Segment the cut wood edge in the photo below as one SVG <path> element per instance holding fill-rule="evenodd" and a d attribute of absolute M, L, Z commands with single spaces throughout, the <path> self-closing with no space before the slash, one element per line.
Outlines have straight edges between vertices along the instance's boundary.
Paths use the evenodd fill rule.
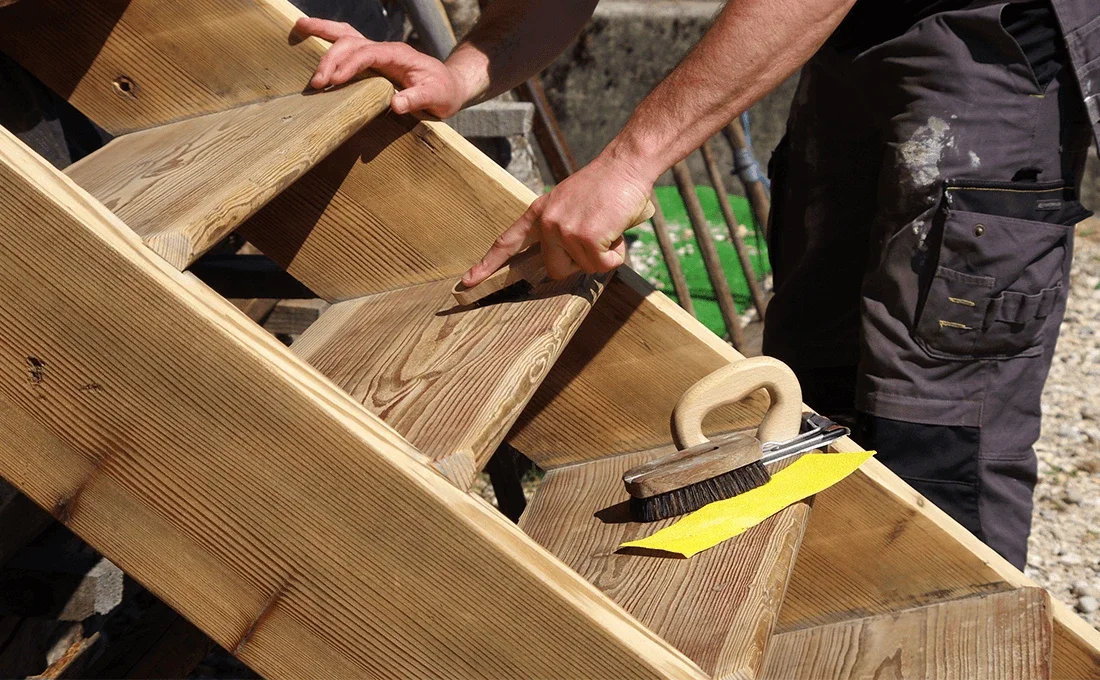
<path fill-rule="evenodd" d="M 137 232 L 149 246 L 179 270 L 186 268 L 287 187 L 321 161 L 370 121 L 388 108 L 394 87 L 382 78 L 368 78 L 331 91 L 294 94 L 123 135 L 65 169 L 66 173 Z"/>
<path fill-rule="evenodd" d="M 844 680 L 887 668 L 899 677 L 935 677 L 1010 678 L 1017 680 L 1051 679 L 1052 631 L 1049 593 L 1040 588 L 1024 588 L 955 599 L 885 614 L 856 618 L 775 635 L 760 678 L 778 680 Z"/>

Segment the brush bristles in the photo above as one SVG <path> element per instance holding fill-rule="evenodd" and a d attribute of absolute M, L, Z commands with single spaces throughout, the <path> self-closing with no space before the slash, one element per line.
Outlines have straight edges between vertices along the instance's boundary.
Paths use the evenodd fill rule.
<path fill-rule="evenodd" d="M 630 497 L 629 507 L 632 518 L 639 522 L 651 522 L 695 511 L 710 503 L 729 498 L 762 486 L 770 480 L 770 474 L 761 461 L 752 463 L 709 479 L 703 480 L 675 490 L 645 498 Z"/>

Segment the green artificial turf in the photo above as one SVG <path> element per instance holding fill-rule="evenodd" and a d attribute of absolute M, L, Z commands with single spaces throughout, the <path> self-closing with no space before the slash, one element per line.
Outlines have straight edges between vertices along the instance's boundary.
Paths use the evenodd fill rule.
<path fill-rule="evenodd" d="M 728 335 L 697 244 L 690 235 L 691 227 L 682 199 L 675 187 L 658 187 L 656 191 L 659 203 L 668 223 L 670 234 L 677 250 L 682 252 L 689 243 L 690 251 L 679 258 L 692 299 L 697 318 L 719 336 Z M 715 240 L 721 262 L 739 312 L 743 312 L 753 303 L 735 250 L 729 240 L 729 235 L 718 204 L 716 192 L 711 187 L 697 186 L 696 191 Z M 756 275 L 760 276 L 770 271 L 767 256 L 766 244 L 762 235 L 758 238 L 757 227 L 747 198 L 730 195 L 730 199 L 736 219 L 752 232 L 745 238 Z M 641 252 L 648 254 L 653 264 L 648 269 L 647 278 L 672 298 L 676 298 L 667 269 L 660 255 L 655 236 L 648 227 L 639 227 L 628 231 L 628 237 L 636 238 L 641 244 Z"/>

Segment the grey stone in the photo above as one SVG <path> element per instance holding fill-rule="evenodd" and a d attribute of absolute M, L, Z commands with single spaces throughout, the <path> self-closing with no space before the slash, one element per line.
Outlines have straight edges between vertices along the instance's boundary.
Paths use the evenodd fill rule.
<path fill-rule="evenodd" d="M 1090 614 L 1100 610 L 1100 601 L 1099 603 L 1096 597 L 1086 596 L 1079 599 L 1076 605 L 1076 609 L 1081 613 Z"/>
<path fill-rule="evenodd" d="M 491 100 L 465 109 L 445 121 L 464 137 L 509 137 L 517 135 L 525 135 L 531 131 L 534 112 L 534 107 L 531 103 L 499 100 Z"/>

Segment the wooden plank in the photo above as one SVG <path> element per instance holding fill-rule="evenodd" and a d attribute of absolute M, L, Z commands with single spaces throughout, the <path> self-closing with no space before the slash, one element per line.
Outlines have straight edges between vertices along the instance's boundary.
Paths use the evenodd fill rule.
<path fill-rule="evenodd" d="M 88 637 L 77 640 L 65 651 L 63 655 L 41 673 L 30 677 L 33 680 L 56 680 L 85 678 L 87 668 L 96 655 L 100 653 L 103 646 L 103 638 L 98 631 Z"/>
<path fill-rule="evenodd" d="M 290 35 L 295 19 L 302 14 L 284 0 L 35 0 L 0 9 L 0 49 L 35 74 L 38 78 L 113 135 L 117 135 L 304 91 L 325 47 L 318 39 L 297 40 Z"/>
<path fill-rule="evenodd" d="M 334 301 L 457 276 L 480 258 L 498 235 L 523 213 L 535 195 L 444 124 L 391 115 L 378 118 L 246 224 L 247 236 L 321 296 Z M 108 0 L 90 3 L 77 0 L 38 0 L 4 9 L 0 22 L 13 28 L 0 34 L 0 50 L 8 52 L 99 124 L 117 134 L 302 91 L 325 48 L 318 39 L 288 45 L 288 35 L 299 12 L 284 0 Z M 121 93 L 114 80 L 133 83 L 129 93 Z M 57 45 L 57 50 L 41 51 L 42 44 Z"/>
<path fill-rule="evenodd" d="M 457 306 L 451 294 L 451 282 L 446 280 L 339 303 L 328 310 L 292 347 L 295 352 L 393 427 L 431 460 L 434 467 L 463 490 L 469 488 L 586 314 L 602 285 L 595 277 L 575 276 L 565 281 L 542 284 L 524 299 L 475 307 Z"/>
<path fill-rule="evenodd" d="M 487 504 L 455 488 L 423 464 L 425 459 L 394 432 L 225 301 L 151 252 L 113 215 L 7 133 L 0 130 L 0 223 L 7 237 L 0 261 L 0 401 L 29 423 L 0 454 L 0 474 L 220 644 L 266 677 L 611 675 L 701 677 L 698 668 L 543 550 Z M 45 429 L 61 442 L 46 455 L 22 447 L 20 435 Z M 38 372 L 28 377 L 27 356 L 38 358 Z M 89 392 L 77 388 L 93 382 L 101 387 Z"/>
<path fill-rule="evenodd" d="M 755 677 L 763 662 L 765 647 L 774 628 L 810 506 L 800 502 L 741 535 L 689 559 L 617 549 L 621 542 L 646 536 L 680 518 L 645 524 L 630 521 L 622 475 L 627 469 L 673 450 L 669 447 L 646 453 L 627 455 L 558 468 L 547 473 L 519 524 L 523 530 L 691 659 L 712 677 Z"/>
<path fill-rule="evenodd" d="M 872 458 L 854 474 L 815 497 L 814 510 L 799 554 L 777 629 L 787 631 L 924 605 L 942 600 L 1037 585 Z M 1060 601 L 1051 601 L 1054 618 L 1054 642 L 1053 677 L 1100 679 L 1100 634 Z M 840 440 L 837 450 L 859 450 L 850 440 Z"/>
<path fill-rule="evenodd" d="M 179 269 L 183 269 L 233 231 L 235 227 L 327 155 L 388 106 L 394 87 L 382 78 L 372 78 L 324 93 L 297 94 L 154 128 L 116 138 L 105 147 L 67 168 L 65 172 L 137 232 L 147 245 Z"/>
<path fill-rule="evenodd" d="M 1046 680 L 1051 678 L 1051 613 L 1046 592 L 1038 588 L 1026 588 L 992 595 L 978 596 L 897 612 L 795 631 L 775 636 L 770 642 L 763 680 L 849 680 L 857 678 L 935 678 L 945 680 L 983 680 L 995 678 L 1006 680 Z"/>
<path fill-rule="evenodd" d="M 742 356 L 663 295 L 655 292 L 633 272 L 622 267 L 610 283 L 509 434 L 509 442 L 544 469 L 579 461 L 655 448 L 672 443 L 669 421 L 674 404 L 689 386 L 721 366 Z M 710 433 L 756 427 L 769 401 L 762 391 L 748 400 L 716 410 L 707 420 Z"/>
<path fill-rule="evenodd" d="M 457 276 L 480 259 L 498 235 L 525 211 L 535 195 L 443 123 L 421 122 L 388 114 L 375 119 L 358 134 L 241 226 L 241 234 L 322 298 L 337 301 Z"/>
<path fill-rule="evenodd" d="M 621 268 L 618 276 L 611 282 L 509 435 L 508 441 L 545 468 L 670 444 L 668 421 L 674 403 L 686 387 L 723 363 L 741 357 L 662 294 L 653 291 L 635 274 Z M 777 628 L 782 631 L 906 608 L 957 597 L 1036 585 L 876 461 L 870 460 L 850 477 L 816 497 L 813 518 L 801 547 Z M 1063 604 L 1054 600 L 1054 677 L 1100 679 L 1100 634 Z M 707 424 L 714 432 L 749 427 L 757 424 L 768 402 L 762 399 L 710 417 Z M 851 440 L 841 440 L 838 450 L 860 450 Z"/>
<path fill-rule="evenodd" d="M 274 334 L 293 335 L 301 335 L 330 307 L 329 303 L 319 299 L 290 299 L 278 301 L 263 322 L 264 329 Z"/>

